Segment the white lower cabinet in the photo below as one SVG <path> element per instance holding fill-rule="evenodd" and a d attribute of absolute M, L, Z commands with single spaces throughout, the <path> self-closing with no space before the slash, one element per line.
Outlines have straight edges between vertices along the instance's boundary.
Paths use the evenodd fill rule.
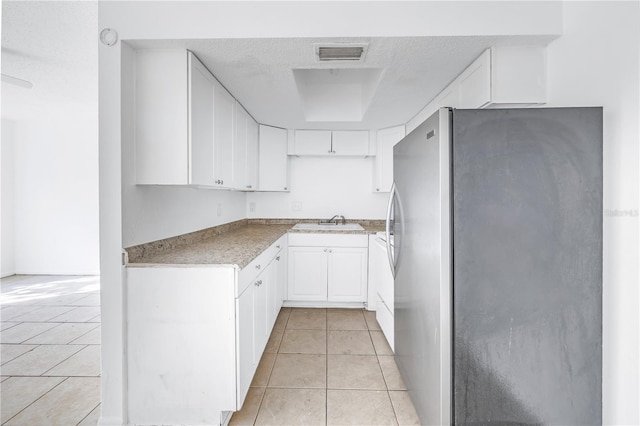
<path fill-rule="evenodd" d="M 127 285 L 126 291 L 127 323 L 128 416 L 131 424 L 219 424 L 223 412 L 240 410 L 281 306 L 286 277 L 284 273 L 286 236 L 284 236 L 240 271 L 234 266 L 200 265 L 185 267 L 126 267 Z"/>
<path fill-rule="evenodd" d="M 328 264 L 327 301 L 361 302 L 365 302 L 367 297 L 367 266 L 368 250 L 365 248 L 343 248 L 338 247 L 329 249 Z"/>
<path fill-rule="evenodd" d="M 367 299 L 367 274 L 368 252 L 366 235 L 306 234 L 291 234 L 289 236 L 288 262 L 289 268 L 287 303 L 310 302 L 305 304 L 329 305 L 333 302 L 364 303 Z"/>
<path fill-rule="evenodd" d="M 369 283 L 370 289 L 370 298 L 373 304 L 370 308 L 376 310 L 376 318 L 391 348 L 394 350 L 394 299 L 395 295 L 394 288 L 394 280 L 388 258 L 386 243 L 381 239 L 374 235 L 370 236 L 369 253 L 369 266 L 370 278 Z"/>
<path fill-rule="evenodd" d="M 304 247 L 290 246 L 288 250 L 289 260 L 288 300 L 315 301 L 327 300 L 327 285 L 328 271 L 327 258 L 328 256 L 326 248 L 316 247 Z"/>
<path fill-rule="evenodd" d="M 270 279 L 271 272 L 275 267 L 273 261 L 253 281 L 236 300 L 237 325 L 237 378 L 238 382 L 237 391 L 237 399 L 240 405 L 245 398 L 266 344 L 273 325 L 271 319 L 274 315 L 275 308 L 274 304 L 275 300 L 269 300 L 269 294 L 274 294 L 277 283 Z"/>

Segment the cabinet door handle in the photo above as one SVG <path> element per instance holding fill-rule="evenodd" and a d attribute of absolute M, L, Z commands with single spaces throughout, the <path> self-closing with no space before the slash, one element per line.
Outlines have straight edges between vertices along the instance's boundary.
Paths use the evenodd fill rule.
<path fill-rule="evenodd" d="M 280 256 L 277 256 L 276 259 L 278 262 L 280 260 Z"/>
<path fill-rule="evenodd" d="M 256 264 L 256 269 L 261 269 L 261 265 L 259 263 L 257 266 Z"/>
<path fill-rule="evenodd" d="M 251 189 L 252 187 L 252 185 L 246 185 L 246 188 Z"/>
<path fill-rule="evenodd" d="M 332 249 L 329 249 L 328 252 L 331 253 L 332 253 Z"/>
<path fill-rule="evenodd" d="M 256 284 L 254 285 L 258 287 L 262 285 L 262 280 L 259 280 L 255 283 Z"/>

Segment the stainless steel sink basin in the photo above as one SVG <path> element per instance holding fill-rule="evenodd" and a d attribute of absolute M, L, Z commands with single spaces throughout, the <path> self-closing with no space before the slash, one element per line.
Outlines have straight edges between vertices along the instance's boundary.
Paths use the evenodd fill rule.
<path fill-rule="evenodd" d="M 299 223 L 294 226 L 293 229 L 302 230 L 320 230 L 324 231 L 328 230 L 335 231 L 360 231 L 365 229 L 361 225 L 354 223 L 341 224 L 329 223 L 324 223 L 320 224 L 316 223 Z"/>

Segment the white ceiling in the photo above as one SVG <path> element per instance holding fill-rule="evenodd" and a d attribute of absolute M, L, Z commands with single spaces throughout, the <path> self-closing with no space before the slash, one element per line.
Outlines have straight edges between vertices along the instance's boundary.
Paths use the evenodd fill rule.
<path fill-rule="evenodd" d="M 409 37 L 379 38 L 298 38 L 276 39 L 233 39 L 162 41 L 129 41 L 134 48 L 180 47 L 192 50 L 227 89 L 236 97 L 258 122 L 287 128 L 330 129 L 377 129 L 405 123 L 415 115 L 484 50 L 492 45 L 539 44 L 545 45 L 551 40 L 547 37 Z M 369 42 L 368 52 L 363 62 L 316 62 L 314 44 L 324 42 Z M 334 79 L 337 89 L 331 90 L 328 84 L 332 81 L 330 69 L 349 70 L 340 81 Z M 361 84 L 344 84 L 357 81 Z"/>
<path fill-rule="evenodd" d="M 2 82 L 2 118 L 17 120 L 43 116 L 59 118 L 87 115 L 97 116 L 98 82 L 98 52 L 97 47 L 98 9 L 97 2 L 59 1 L 50 2 L 6 1 L 2 2 L 2 73 L 34 83 L 32 90 Z"/>
<path fill-rule="evenodd" d="M 546 45 L 552 38 L 542 36 L 447 37 L 394 37 L 243 39 L 127 41 L 137 48 L 180 47 L 192 50 L 225 86 L 259 122 L 287 128 L 376 129 L 405 123 L 417 113 L 486 48 L 492 45 L 537 44 Z M 63 2 L 2 1 L 2 72 L 34 83 L 33 90 L 2 83 L 2 118 L 16 119 L 47 114 L 69 115 L 95 112 L 97 108 L 98 44 L 97 2 Z M 356 63 L 317 63 L 313 44 L 325 42 L 362 42 L 369 43 L 365 61 Z"/>

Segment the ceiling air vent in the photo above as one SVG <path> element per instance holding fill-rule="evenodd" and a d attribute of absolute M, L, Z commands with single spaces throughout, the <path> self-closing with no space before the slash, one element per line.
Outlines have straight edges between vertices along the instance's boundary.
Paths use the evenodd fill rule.
<path fill-rule="evenodd" d="M 316 60 L 320 62 L 331 61 L 343 61 L 362 62 L 366 55 L 368 44 L 364 43 L 353 44 L 351 43 L 330 43 L 326 44 L 315 44 Z"/>

